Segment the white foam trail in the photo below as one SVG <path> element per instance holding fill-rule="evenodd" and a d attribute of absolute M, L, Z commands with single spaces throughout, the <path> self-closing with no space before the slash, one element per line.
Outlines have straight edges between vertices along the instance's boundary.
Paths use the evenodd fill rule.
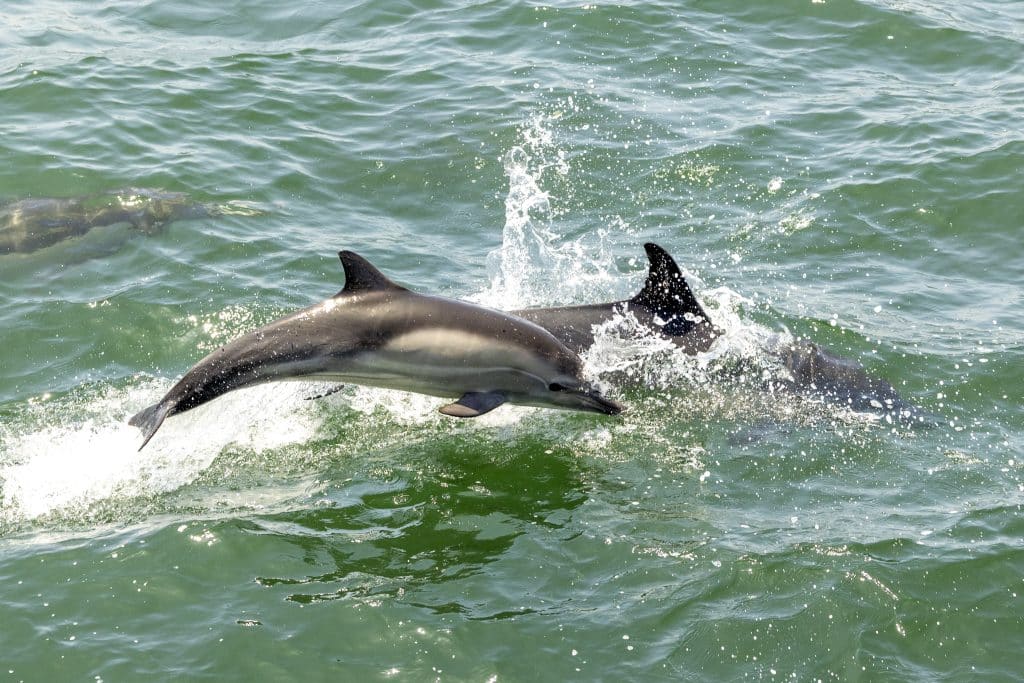
<path fill-rule="evenodd" d="M 4 466 L 0 471 L 0 477 L 4 480 L 2 504 L 4 512 L 11 518 L 36 518 L 75 503 L 82 505 L 111 496 L 119 489 L 134 481 L 153 480 L 149 461 L 136 457 L 137 436 L 112 424 L 99 424 L 90 421 L 71 427 L 49 427 L 16 440 L 7 453 L 19 463 Z"/>
<path fill-rule="evenodd" d="M 111 390 L 99 398 L 73 399 L 62 404 L 48 403 L 42 419 L 49 427 L 7 435 L 0 456 L 0 479 L 3 483 L 0 499 L 0 515 L 6 523 L 34 519 L 54 513 L 88 509 L 93 504 L 112 497 L 129 498 L 170 492 L 193 482 L 229 444 L 259 452 L 312 438 L 319 425 L 312 407 L 303 399 L 301 386 L 288 384 L 265 385 L 231 393 L 219 399 L 214 407 L 204 406 L 168 420 L 144 452 L 137 452 L 142 439 L 139 430 L 126 423 L 132 411 L 158 399 L 170 386 L 170 381 L 158 382 L 148 381 L 125 390 Z M 68 415 L 86 410 L 93 415 L 68 421 Z"/>

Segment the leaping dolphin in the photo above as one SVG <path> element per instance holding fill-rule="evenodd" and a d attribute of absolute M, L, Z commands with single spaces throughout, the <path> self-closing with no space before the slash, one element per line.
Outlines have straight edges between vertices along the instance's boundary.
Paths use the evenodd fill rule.
<path fill-rule="evenodd" d="M 541 325 L 575 352 L 582 354 L 593 344 L 595 327 L 624 312 L 631 312 L 641 324 L 655 333 L 669 339 L 684 352 L 693 355 L 708 350 L 722 331 L 713 324 L 693 293 L 675 261 L 664 249 L 653 243 L 646 243 L 644 247 L 650 261 L 648 276 L 641 291 L 631 299 L 590 305 L 516 310 L 513 314 Z M 767 384 L 766 388 L 814 396 L 864 412 L 882 412 L 898 419 L 924 421 L 922 411 L 903 399 L 888 381 L 873 376 L 857 361 L 839 356 L 813 342 L 803 339 L 787 341 L 780 335 L 773 335 L 765 351 L 779 360 L 784 371 L 780 378 Z"/>
<path fill-rule="evenodd" d="M 345 286 L 336 296 L 280 319 L 240 337 L 202 359 L 157 403 L 132 416 L 129 424 L 140 427 L 144 434 L 143 449 L 167 417 L 194 408 L 233 390 L 263 382 L 290 379 L 340 381 L 444 397 L 461 397 L 439 409 L 444 415 L 475 418 L 505 403 L 568 409 L 615 415 L 623 410 L 621 405 L 604 397 L 583 379 L 580 358 L 541 326 L 506 313 L 455 300 L 415 293 L 393 282 L 362 257 L 348 250 L 338 253 L 345 272 Z"/>

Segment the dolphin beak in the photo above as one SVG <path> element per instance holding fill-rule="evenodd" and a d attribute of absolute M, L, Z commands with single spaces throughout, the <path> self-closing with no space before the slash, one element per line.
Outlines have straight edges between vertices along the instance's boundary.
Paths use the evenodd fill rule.
<path fill-rule="evenodd" d="M 622 404 L 604 397 L 596 390 L 582 390 L 577 395 L 581 404 L 587 409 L 596 412 L 608 415 L 618 415 L 624 412 L 625 408 Z"/>
<path fill-rule="evenodd" d="M 609 415 L 618 415 L 625 411 L 625 407 L 620 403 L 604 397 L 599 390 L 588 384 L 584 383 L 564 381 L 551 383 L 545 400 L 535 403 L 525 403 L 529 405 L 535 405 L 543 407 L 559 407 L 574 410 L 580 410 Z"/>

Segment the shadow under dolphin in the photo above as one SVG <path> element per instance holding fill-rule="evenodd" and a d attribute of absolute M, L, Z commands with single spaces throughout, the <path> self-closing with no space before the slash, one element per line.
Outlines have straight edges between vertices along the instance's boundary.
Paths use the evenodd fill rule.
<path fill-rule="evenodd" d="M 661 246 L 647 242 L 644 246 L 649 260 L 648 276 L 640 292 L 630 299 L 589 305 L 519 309 L 511 313 L 544 327 L 571 349 L 582 354 L 594 343 L 595 328 L 621 314 L 632 314 L 643 327 L 669 340 L 683 352 L 692 355 L 707 351 L 722 333 L 713 323 L 695 296 L 674 259 Z M 780 376 L 765 383 L 765 388 L 820 398 L 830 403 L 846 406 L 857 412 L 877 412 L 904 422 L 925 422 L 924 412 L 901 397 L 889 381 L 873 376 L 857 361 L 840 356 L 813 342 L 800 338 L 791 341 L 775 334 L 764 350 L 770 356 L 779 361 L 783 370 Z"/>

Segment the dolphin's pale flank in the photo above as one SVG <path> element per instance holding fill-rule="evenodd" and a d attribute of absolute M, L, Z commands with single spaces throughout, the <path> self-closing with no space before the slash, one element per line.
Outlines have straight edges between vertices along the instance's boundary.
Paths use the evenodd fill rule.
<path fill-rule="evenodd" d="M 721 332 L 712 322 L 697 300 L 673 258 L 660 246 L 649 242 L 644 246 L 650 262 L 648 277 L 641 291 L 631 299 L 605 303 L 566 307 L 522 309 L 512 313 L 543 326 L 574 351 L 581 354 L 594 343 L 594 327 L 624 312 L 630 312 L 647 328 L 669 339 L 685 353 L 694 354 L 708 350 Z M 872 376 L 859 362 L 839 356 L 808 340 L 784 341 L 781 336 L 774 336 L 765 351 L 778 359 L 784 370 L 784 377 L 768 384 L 766 388 L 813 396 L 863 412 L 881 412 L 902 420 L 924 421 L 922 411 L 903 399 L 888 381 Z"/>
<path fill-rule="evenodd" d="M 605 398 L 583 379 L 581 359 L 544 328 L 516 316 L 456 300 L 415 293 L 391 281 L 365 259 L 348 250 L 338 253 L 345 271 L 345 287 L 334 297 L 268 324 L 237 339 L 202 359 L 156 404 L 135 415 L 129 423 L 142 429 L 146 446 L 166 417 L 197 407 L 235 389 L 269 381 L 290 379 L 338 381 L 406 391 L 458 399 L 442 407 L 439 412 L 456 417 L 476 417 L 505 403 L 586 411 L 612 415 L 622 412 L 622 405 Z"/>

